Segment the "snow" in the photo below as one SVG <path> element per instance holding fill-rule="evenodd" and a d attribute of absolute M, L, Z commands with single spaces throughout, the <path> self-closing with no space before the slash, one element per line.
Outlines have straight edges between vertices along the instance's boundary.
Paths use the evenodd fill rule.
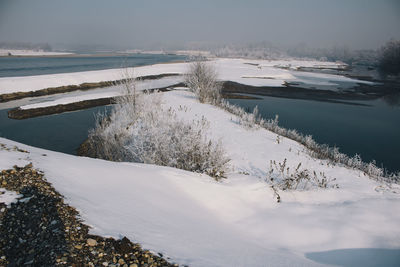
<path fill-rule="evenodd" d="M 67 55 L 71 55 L 74 53 L 64 52 L 55 52 L 43 51 L 27 50 L 7 49 L 0 49 L 0 56 L 8 56 L 10 52 L 12 56 L 54 56 Z"/>
<path fill-rule="evenodd" d="M 51 74 L 31 76 L 15 77 L 6 77 L 0 78 L 0 94 L 19 92 L 24 92 L 40 90 L 44 88 L 57 87 L 71 85 L 78 85 L 84 83 L 94 83 L 104 81 L 113 81 L 123 79 L 126 72 L 133 73 L 136 77 L 172 73 L 182 73 L 185 71 L 186 63 L 179 63 L 169 64 L 164 64 L 150 65 L 146 66 L 126 69 L 114 69 L 91 71 L 79 72 L 71 73 Z"/>
<path fill-rule="evenodd" d="M 68 104 L 77 102 L 81 101 L 115 97 L 121 95 L 122 90 L 121 86 L 109 86 L 111 87 L 89 90 L 91 91 L 83 91 L 82 93 L 74 94 L 64 94 L 60 97 L 50 97 L 48 100 L 32 104 L 20 106 L 21 109 L 29 109 L 45 107 Z M 178 84 L 182 78 L 178 77 L 166 77 L 162 79 L 138 81 L 135 87 L 138 91 L 161 88 L 172 86 Z"/>
<path fill-rule="evenodd" d="M 210 121 L 210 133 L 213 139 L 220 139 L 227 151 L 230 162 L 230 170 L 225 180 L 218 182 L 207 176 L 166 167 L 131 163 L 118 163 L 63 154 L 31 147 L 1 138 L 0 142 L 10 147 L 15 145 L 31 152 L 23 156 L 18 152 L 0 150 L 0 166 L 23 165 L 29 159 L 35 167 L 43 171 L 46 177 L 71 205 L 77 208 L 85 222 L 92 226 L 91 233 L 118 238 L 125 236 L 151 250 L 168 256 L 178 263 L 194 266 L 323 266 L 327 264 L 346 265 L 359 261 L 361 266 L 368 265 L 361 253 L 351 252 L 381 249 L 376 253 L 377 267 L 389 257 L 395 264 L 399 262 L 400 236 L 400 203 L 399 186 L 378 183 L 358 171 L 339 166 L 327 165 L 327 161 L 311 158 L 302 145 L 282 137 L 278 145 L 275 134 L 261 128 L 248 129 L 239 124 L 236 117 L 225 111 L 213 106 L 199 103 L 190 92 L 182 90 L 163 93 L 163 105 L 173 107 L 180 117 L 188 120 L 204 116 Z M 325 173 L 327 177 L 336 178 L 339 188 L 281 192 L 282 203 L 277 203 L 272 190 L 264 180 L 271 160 L 282 162 L 286 158 L 291 169 L 301 161 L 303 167 Z M 338 250 L 350 253 L 349 259 L 332 257 Z M 178 107 L 185 106 L 189 109 L 183 109 Z"/>
<path fill-rule="evenodd" d="M 19 197 L 21 197 L 21 195 L 13 191 L 9 191 L 3 188 L 0 188 L 0 203 L 4 203 L 7 207 L 9 207 L 11 203 L 15 203 L 17 202 Z"/>
<path fill-rule="evenodd" d="M 114 92 L 106 92 L 102 93 L 94 93 L 77 96 L 60 98 L 55 100 L 38 103 L 21 106 L 20 109 L 25 109 L 23 110 L 38 108 L 53 106 L 60 105 L 64 105 L 73 103 L 87 100 L 91 100 L 105 98 L 109 98 L 117 96 L 118 95 Z"/>
<path fill-rule="evenodd" d="M 356 84 L 357 83 L 374 84 L 371 82 L 358 80 L 338 75 L 315 73 L 311 73 L 300 71 L 296 71 L 297 68 L 303 66 L 318 66 L 323 63 L 316 61 L 283 61 L 296 67 L 288 70 L 279 68 L 283 63 L 280 61 L 254 60 L 234 59 L 217 59 L 219 60 L 209 62 L 216 65 L 220 80 L 227 80 L 253 86 L 282 86 L 286 82 L 304 82 L 308 84 L 318 85 L 322 82 L 326 85 L 338 85 L 338 82 L 344 82 Z M 335 63 L 329 62 L 329 66 Z M 335 66 L 340 66 L 338 62 Z"/>
<path fill-rule="evenodd" d="M 235 59 L 222 59 L 209 60 L 209 64 L 215 65 L 219 75 L 219 79 L 223 81 L 232 81 L 253 86 L 282 86 L 287 82 L 294 82 L 299 81 L 317 85 L 321 83 L 332 85 L 339 85 L 340 81 L 354 84 L 359 83 L 373 84 L 371 82 L 348 78 L 343 76 L 326 74 L 310 73 L 293 70 L 289 70 L 275 67 L 281 65 L 282 61 L 255 60 Z M 123 76 L 125 69 L 110 69 L 102 70 L 70 73 L 39 75 L 35 76 L 13 77 L 6 77 L 0 78 L 0 94 L 19 92 L 35 91 L 45 88 L 73 85 L 78 85 L 84 83 L 92 83 L 106 81 L 120 80 Z M 133 72 L 135 76 L 139 76 L 156 75 L 168 73 L 178 73 L 182 74 L 187 71 L 189 63 L 167 63 L 131 68 L 127 72 Z M 321 65 L 322 63 L 318 61 L 287 61 L 296 66 Z M 340 66 L 340 64 L 330 62 L 329 65 Z M 317 83 L 313 82 L 317 79 Z"/>

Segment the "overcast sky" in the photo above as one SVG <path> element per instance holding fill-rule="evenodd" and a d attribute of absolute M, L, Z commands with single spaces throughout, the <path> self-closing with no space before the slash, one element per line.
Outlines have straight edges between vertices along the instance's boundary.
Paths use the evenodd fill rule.
<path fill-rule="evenodd" d="M 313 47 L 324 47 L 336 45 L 343 45 L 352 48 L 376 48 L 392 38 L 400 39 L 400 0 L 259 0 L 97 0 L 93 1 L 85 0 L 24 0 L 0 0 L 0 42 L 27 42 L 40 43 L 47 42 L 53 45 L 57 43 L 117 46 L 137 48 L 163 46 L 173 44 L 184 45 L 192 42 L 233 43 L 247 43 L 265 41 L 278 45 L 285 45 L 305 43 Z"/>

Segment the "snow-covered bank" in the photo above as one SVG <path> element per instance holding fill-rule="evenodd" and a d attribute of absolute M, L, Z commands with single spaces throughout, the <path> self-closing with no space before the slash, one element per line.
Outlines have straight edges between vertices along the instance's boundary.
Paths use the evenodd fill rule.
<path fill-rule="evenodd" d="M 7 49 L 0 49 L 0 57 L 3 56 L 48 56 L 58 56 L 67 55 L 71 55 L 74 53 L 66 52 L 55 52 L 45 51 L 27 50 Z"/>
<path fill-rule="evenodd" d="M 90 100 L 104 98 L 108 98 L 115 97 L 121 95 L 122 91 L 122 86 L 111 86 L 111 87 L 95 89 L 89 91 L 85 91 L 78 94 L 71 95 L 67 94 L 69 96 L 54 97 L 45 102 L 41 102 L 33 104 L 26 105 L 19 107 L 22 109 L 31 109 L 35 108 L 53 106 L 73 103 L 86 100 Z M 159 79 L 151 80 L 137 81 L 136 88 L 139 91 L 170 87 L 179 83 L 182 81 L 182 77 L 177 77 L 167 77 Z"/>
<path fill-rule="evenodd" d="M 317 85 L 338 85 L 344 82 L 355 84 L 358 83 L 363 83 L 372 84 L 369 82 L 353 79 L 338 75 L 311 73 L 303 72 L 290 69 L 283 69 L 281 64 L 289 64 L 296 67 L 305 66 L 319 66 L 324 63 L 317 61 L 287 61 L 248 60 L 242 59 L 217 59 L 209 61 L 209 64 L 215 64 L 219 75 L 219 79 L 223 81 L 232 81 L 253 86 L 284 86 L 285 82 L 299 82 Z M 103 81 L 113 81 L 122 79 L 125 69 L 110 69 L 106 70 L 68 73 L 18 77 L 6 77 L 0 78 L 0 94 L 7 94 L 17 92 L 24 92 L 35 91 L 46 88 L 74 85 L 79 85 L 83 83 L 95 83 Z M 168 63 L 137 67 L 128 71 L 137 76 L 157 75 L 171 73 L 178 73 L 182 74 L 186 72 L 189 63 Z M 328 66 L 340 66 L 340 64 L 329 62 Z"/>
<path fill-rule="evenodd" d="M 0 78 L 0 94 L 4 94 L 18 92 L 24 92 L 35 91 L 46 88 L 73 85 L 79 85 L 83 83 L 96 83 L 104 81 L 114 81 L 123 79 L 127 72 L 137 77 L 166 74 L 171 74 L 182 73 L 185 71 L 186 63 L 177 63 L 171 64 L 167 63 L 165 64 L 159 64 L 133 68 L 125 69 L 114 69 L 80 72 L 56 74 L 39 75 L 35 76 L 11 77 Z"/>
<path fill-rule="evenodd" d="M 260 128 L 248 129 L 239 124 L 235 116 L 214 106 L 198 103 L 192 94 L 182 91 L 164 92 L 164 105 L 173 107 L 179 116 L 188 120 L 205 116 L 210 122 L 210 132 L 214 139 L 221 138 L 231 162 L 231 170 L 227 175 L 227 179 L 219 183 L 206 176 L 169 168 L 140 164 L 107 162 L 100 160 L 76 157 L 17 144 L 21 148 L 29 150 L 30 154 L 0 150 L 0 168 L 8 168 L 15 164 L 24 165 L 32 161 L 34 166 L 44 171 L 46 176 L 71 204 L 79 209 L 84 220 L 93 227 L 93 233 L 118 237 L 126 235 L 132 240 L 142 243 L 145 247 L 172 257 L 176 261 L 194 266 L 319 266 L 304 255 L 313 252 L 328 253 L 333 250 L 355 248 L 362 249 L 375 248 L 400 250 L 399 212 L 400 204 L 399 187 L 379 183 L 370 179 L 359 171 L 331 165 L 326 161 L 311 158 L 303 146 L 291 140 L 281 137 L 277 143 L 277 135 Z M 264 180 L 268 171 L 270 160 L 282 162 L 286 158 L 289 167 L 296 167 L 299 162 L 310 171 L 323 172 L 329 177 L 336 178 L 339 189 L 313 189 L 309 191 L 290 191 L 281 193 L 283 203 L 277 204 L 273 192 Z M 363 258 L 354 253 L 350 259 L 364 265 Z M 387 265 L 383 257 L 385 253 L 377 255 L 379 265 Z M 0 142 L 12 147 L 16 143 L 0 138 Z"/>

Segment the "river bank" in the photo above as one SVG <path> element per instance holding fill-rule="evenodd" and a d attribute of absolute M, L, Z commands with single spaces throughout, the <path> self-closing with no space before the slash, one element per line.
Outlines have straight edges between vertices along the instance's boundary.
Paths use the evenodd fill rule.
<path fill-rule="evenodd" d="M 118 79 L 120 80 L 104 81 L 88 83 L 84 83 L 77 85 L 69 85 L 56 87 L 52 87 L 33 91 L 17 92 L 2 94 L 0 94 L 0 102 L 6 102 L 25 98 L 30 97 L 35 97 L 56 94 L 66 93 L 73 92 L 78 90 L 83 91 L 97 88 L 101 88 L 116 85 L 123 83 L 126 79 Z M 149 75 L 136 77 L 136 79 L 143 81 L 150 80 L 154 80 L 163 78 L 168 77 L 180 76 L 180 73 L 163 73 L 165 74 Z"/>
<path fill-rule="evenodd" d="M 241 123 L 240 118 L 217 107 L 199 103 L 191 93 L 181 90 L 162 93 L 164 109 L 173 109 L 179 117 L 189 122 L 195 118 L 206 118 L 209 122 L 210 138 L 221 141 L 231 162 L 227 178 L 218 182 L 209 176 L 161 166 L 122 162 L 114 162 L 70 155 L 31 147 L 1 138 L 1 142 L 10 147 L 17 146 L 30 154 L 16 151 L 0 151 L 0 164 L 10 166 L 17 164 L 25 166 L 30 162 L 46 174 L 47 180 L 79 210 L 86 224 L 93 226 L 89 234 L 102 236 L 106 234 L 115 238 L 126 236 L 144 247 L 171 257 L 172 261 L 193 266 L 219 265 L 224 266 L 236 266 L 245 261 L 247 265 L 260 266 L 268 262 L 278 265 L 283 260 L 291 265 L 319 266 L 325 264 L 314 257 L 315 253 L 327 255 L 338 249 L 345 249 L 350 247 L 381 248 L 383 252 L 374 256 L 382 264 L 388 266 L 398 258 L 384 256 L 389 249 L 398 251 L 396 223 L 399 215 L 392 210 L 398 205 L 398 186 L 379 182 L 360 170 L 313 157 L 309 150 L 299 143 L 257 126 L 247 127 Z M 339 187 L 315 188 L 301 190 L 279 191 L 281 202 L 277 203 L 274 192 L 270 187 L 270 181 L 266 179 L 269 172 L 269 162 L 282 163 L 293 171 L 301 162 L 301 168 L 333 181 Z M 351 257 L 362 265 L 364 258 L 347 250 Z M 82 117 L 77 111 L 58 115 L 70 114 Z M 66 127 L 73 127 L 75 122 L 65 118 L 70 123 Z M 46 117 L 27 119 L 37 121 Z M 384 219 L 384 226 L 376 218 Z M 293 243 L 294 236 L 301 241 Z M 56 116 L 45 116 L 57 120 Z M 188 241 L 192 249 L 187 250 Z M 365 248 L 362 255 L 370 251 Z M 299 233 L 308 237 L 300 238 Z M 127 202 L 130 208 L 126 209 Z"/>
<path fill-rule="evenodd" d="M 150 266 L 177 266 L 170 263 L 165 259 L 146 250 L 142 249 L 140 245 L 133 243 L 125 237 L 118 240 L 97 235 L 88 234 L 91 227 L 82 221 L 78 211 L 73 207 L 67 204 L 64 198 L 46 179 L 44 173 L 37 169 L 31 163 L 21 167 L 15 166 L 11 169 L 0 169 L 0 184 L 3 190 L 0 195 L 15 192 L 15 199 L 10 200 L 7 206 L 0 202 L 0 220 L 1 224 L 0 231 L 0 264 L 10 266 L 59 266 L 69 265 L 76 266 L 107 266 L 113 264 L 136 266 L 142 266 L 146 264 Z M 0 150 L 14 151 L 30 155 L 29 151 L 23 150 L 0 143 Z M 43 153 L 43 157 L 48 156 Z"/>

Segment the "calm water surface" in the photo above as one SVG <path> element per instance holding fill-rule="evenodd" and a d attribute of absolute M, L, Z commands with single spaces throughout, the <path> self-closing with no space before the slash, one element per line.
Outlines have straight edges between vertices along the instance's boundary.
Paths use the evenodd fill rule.
<path fill-rule="evenodd" d="M 352 156 L 357 153 L 366 161 L 376 160 L 379 166 L 383 165 L 391 171 L 400 171 L 400 112 L 399 99 L 392 99 L 358 102 L 369 106 L 362 106 L 304 100 L 268 97 L 260 97 L 260 100 L 246 100 L 234 99 L 230 102 L 251 110 L 257 105 L 263 118 L 274 118 L 278 113 L 280 125 L 288 128 L 295 129 L 304 134 L 311 134 L 317 142 L 340 147 L 340 151 Z M 85 110 L 18 121 L 7 118 L 7 110 L 0 105 L 0 136 L 30 145 L 71 154 L 75 154 L 78 147 L 87 137 L 88 132 L 94 125 L 94 113 L 110 108 L 100 107 Z M 83 71 L 145 65 L 186 59 L 182 56 L 134 54 L 129 56 L 104 57 L 99 55 L 87 57 L 12 57 L 0 58 L 0 76 L 18 76 Z"/>
<path fill-rule="evenodd" d="M 376 160 L 379 166 L 383 165 L 391 171 L 400 171 L 400 107 L 391 107 L 381 100 L 362 102 L 372 106 L 359 106 L 313 101 L 266 97 L 259 100 L 230 100 L 230 102 L 252 110 L 257 104 L 261 115 L 265 118 L 274 118 L 275 114 L 279 114 L 279 124 L 287 128 L 296 129 L 302 133 L 312 135 L 317 142 L 340 147 L 340 151 L 352 156 L 357 153 L 366 161 Z M 22 120 L 7 119 L 7 110 L 0 110 L 0 136 L 30 145 L 71 154 L 75 154 L 78 147 L 87 137 L 88 131 L 95 125 L 94 114 L 100 111 L 110 110 L 110 106 L 93 108 L 85 110 Z"/>
<path fill-rule="evenodd" d="M 181 60 L 185 60 L 186 56 L 173 55 L 139 54 L 130 54 L 132 55 L 110 56 L 103 56 L 99 55 L 87 56 L 49 57 L 0 57 L 0 77 L 9 77 L 24 76 L 48 74 L 76 72 L 117 68 L 131 67 L 155 64 L 162 62 L 168 62 Z"/>
<path fill-rule="evenodd" d="M 97 107 L 75 112 L 70 112 L 54 115 L 45 116 L 22 120 L 18 120 L 8 119 L 7 114 L 7 110 L 0 110 L 0 136 L 9 139 L 29 145 L 50 150 L 71 154 L 76 154 L 76 151 L 79 145 L 87 139 L 89 129 L 93 128 L 95 124 L 95 115 L 99 112 L 107 112 L 112 107 L 109 106 L 105 107 Z"/>
<path fill-rule="evenodd" d="M 277 113 L 279 116 L 279 124 L 285 128 L 296 129 L 303 134 L 312 135 L 317 142 L 339 147 L 341 152 L 351 155 L 360 154 L 364 161 L 369 161 L 376 160 L 380 167 L 382 163 L 388 170 L 395 171 L 400 170 L 400 106 L 391 106 L 382 100 L 358 102 L 369 106 L 362 106 L 304 100 L 269 97 L 260 97 L 263 99 L 257 100 L 244 100 L 232 99 L 230 102 L 251 110 L 257 105 L 259 109 L 261 116 L 265 118 L 274 118 Z"/>

